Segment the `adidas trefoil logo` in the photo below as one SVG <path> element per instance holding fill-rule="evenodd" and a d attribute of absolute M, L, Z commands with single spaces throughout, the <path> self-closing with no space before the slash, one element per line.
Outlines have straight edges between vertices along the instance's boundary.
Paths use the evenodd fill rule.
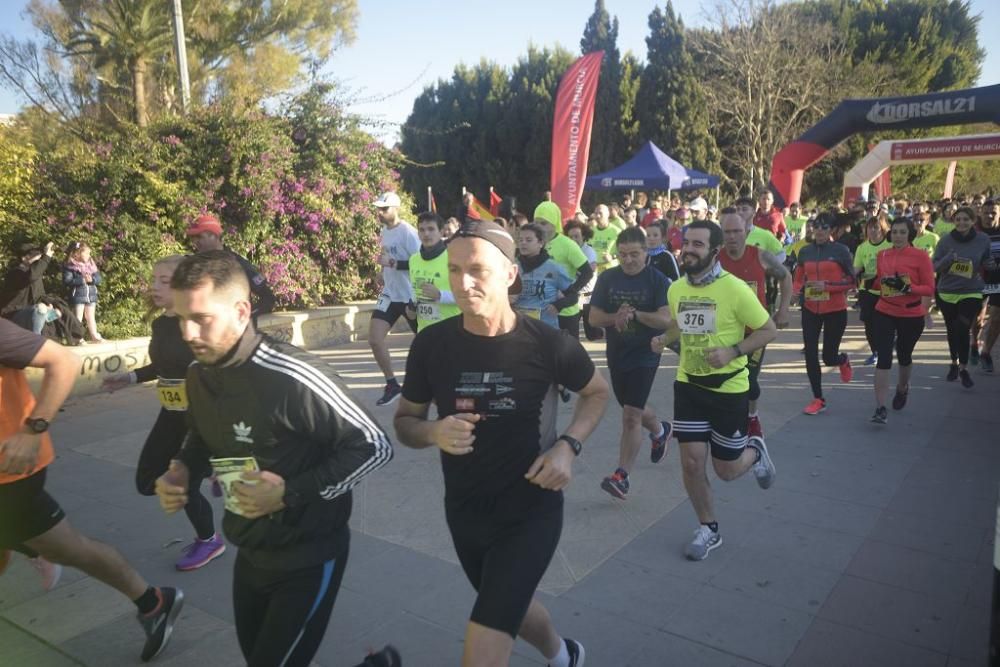
<path fill-rule="evenodd" d="M 249 436 L 251 435 L 252 427 L 247 425 L 241 421 L 240 423 L 232 425 L 235 435 L 235 439 L 237 442 L 241 442 L 249 444 L 253 444 L 253 439 Z"/>

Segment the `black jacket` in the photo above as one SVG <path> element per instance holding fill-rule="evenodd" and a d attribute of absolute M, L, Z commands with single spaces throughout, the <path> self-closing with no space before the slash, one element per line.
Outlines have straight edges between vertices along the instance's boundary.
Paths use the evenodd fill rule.
<path fill-rule="evenodd" d="M 243 268 L 249 282 L 251 291 L 257 298 L 257 302 L 252 309 L 252 313 L 255 318 L 260 315 L 273 312 L 275 305 L 275 296 L 263 275 L 259 271 L 255 266 L 250 263 L 247 259 L 227 248 L 227 249 L 240 264 Z"/>
<path fill-rule="evenodd" d="M 347 524 L 351 510 L 351 490 L 363 477 L 386 464 L 393 456 L 391 441 L 375 420 L 349 395 L 327 362 L 309 353 L 262 335 L 250 327 L 230 354 L 214 366 L 193 363 L 187 373 L 189 435 L 178 457 L 194 472 L 209 473 L 209 457 L 255 457 L 260 468 L 280 475 L 286 483 L 285 509 L 270 516 L 252 520 L 227 511 L 222 522 L 226 536 L 257 567 L 285 570 L 307 567 L 332 559 L 339 542 L 348 538 Z"/>
<path fill-rule="evenodd" d="M 0 288 L 0 315 L 6 317 L 21 309 L 35 305 L 45 294 L 45 289 L 43 283 L 43 276 L 51 261 L 51 257 L 43 254 L 38 260 L 26 267 L 19 262 L 10 268 L 5 277 L 3 284 Z"/>

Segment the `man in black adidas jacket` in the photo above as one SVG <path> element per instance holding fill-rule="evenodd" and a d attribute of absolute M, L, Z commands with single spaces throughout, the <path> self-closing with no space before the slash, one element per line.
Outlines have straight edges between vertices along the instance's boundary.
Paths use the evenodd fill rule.
<path fill-rule="evenodd" d="M 315 356 L 256 332 L 251 322 L 250 286 L 240 264 L 227 251 L 210 251 L 186 258 L 177 268 L 171 282 L 182 336 L 191 348 L 197 361 L 188 370 L 185 388 L 190 431 L 177 460 L 156 485 L 164 509 L 171 513 L 185 506 L 188 474 L 214 471 L 223 486 L 226 506 L 223 527 L 226 537 L 239 548 L 234 570 L 234 609 L 239 643 L 249 666 L 309 665 L 322 640 L 342 578 L 348 554 L 352 486 L 390 460 L 393 452 L 388 436 L 337 380 L 329 365 Z"/>

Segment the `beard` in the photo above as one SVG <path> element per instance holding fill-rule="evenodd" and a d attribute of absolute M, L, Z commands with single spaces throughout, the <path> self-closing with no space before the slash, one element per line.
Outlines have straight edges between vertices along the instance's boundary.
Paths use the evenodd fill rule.
<path fill-rule="evenodd" d="M 710 252 L 706 257 L 699 257 L 696 253 L 686 252 L 681 255 L 682 264 L 687 273 L 694 275 L 700 274 L 709 268 L 715 263 L 716 257 L 716 252 Z"/>

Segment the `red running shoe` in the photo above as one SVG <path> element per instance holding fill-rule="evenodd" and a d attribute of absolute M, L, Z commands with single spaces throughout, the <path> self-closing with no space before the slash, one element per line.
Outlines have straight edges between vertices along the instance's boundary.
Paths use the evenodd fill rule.
<path fill-rule="evenodd" d="M 842 383 L 850 383 L 853 377 L 853 369 L 849 358 L 845 353 L 844 358 L 844 362 L 839 365 L 839 370 Z"/>
<path fill-rule="evenodd" d="M 804 408 L 803 412 L 808 415 L 814 416 L 825 411 L 826 407 L 825 399 L 817 398 Z"/>

